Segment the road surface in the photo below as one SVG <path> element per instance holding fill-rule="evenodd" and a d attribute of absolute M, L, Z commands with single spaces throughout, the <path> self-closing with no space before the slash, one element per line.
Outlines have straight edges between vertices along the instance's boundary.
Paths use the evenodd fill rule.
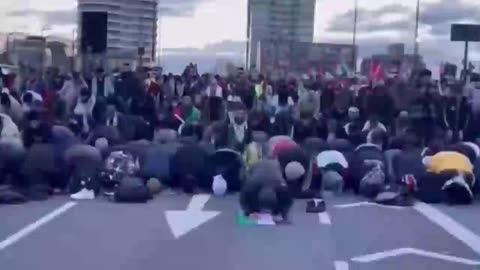
<path fill-rule="evenodd" d="M 35 202 L 18 206 L 0 206 L 0 269 L 12 270 L 53 269 L 83 270 L 88 269 L 120 270 L 143 269 L 267 270 L 309 270 L 328 269 L 345 270 L 448 269 L 471 270 L 480 268 L 480 222 L 480 205 L 458 207 L 418 205 L 411 208 L 394 208 L 372 205 L 352 196 L 327 196 L 327 212 L 321 215 L 305 213 L 305 201 L 298 201 L 292 211 L 293 225 L 275 226 L 242 226 L 237 224 L 236 217 L 239 209 L 237 196 L 221 198 L 198 197 L 198 206 L 191 197 L 184 195 L 161 195 L 147 204 L 116 204 L 100 199 L 92 201 L 72 203 L 67 198 L 57 197 L 45 202 Z"/>

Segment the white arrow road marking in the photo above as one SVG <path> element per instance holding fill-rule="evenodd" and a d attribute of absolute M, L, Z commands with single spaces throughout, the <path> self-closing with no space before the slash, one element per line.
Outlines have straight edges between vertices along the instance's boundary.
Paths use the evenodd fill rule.
<path fill-rule="evenodd" d="M 437 259 L 452 262 L 468 265 L 480 265 L 480 261 L 476 261 L 458 257 L 446 255 L 438 253 L 423 250 L 412 248 L 402 248 L 398 249 L 387 251 L 356 257 L 351 259 L 352 261 L 360 263 L 369 263 L 382 260 L 387 258 L 413 254 L 415 255 Z"/>
<path fill-rule="evenodd" d="M 322 212 L 324 213 L 319 213 L 318 216 L 319 216 L 319 220 L 320 224 L 326 225 L 330 225 L 332 224 L 330 216 L 328 213 L 329 212 Z"/>
<path fill-rule="evenodd" d="M 16 233 L 7 237 L 7 238 L 0 243 L 0 251 L 1 251 L 14 244 L 27 236 L 36 230 L 45 225 L 57 217 L 61 215 L 66 212 L 77 204 L 76 202 L 68 202 L 61 206 L 32 223 L 28 225 Z"/>
<path fill-rule="evenodd" d="M 342 261 L 336 261 L 334 262 L 335 268 L 335 270 L 349 270 L 349 266 L 348 262 Z"/>
<path fill-rule="evenodd" d="M 369 206 L 376 206 L 376 207 L 392 209 L 401 210 L 405 209 L 405 207 L 395 206 L 384 205 L 365 201 L 366 202 L 361 202 L 346 204 L 336 205 L 333 207 L 341 209 L 358 207 Z"/>
<path fill-rule="evenodd" d="M 318 214 L 319 222 L 321 224 L 326 225 L 330 225 L 332 224 L 331 219 L 329 213 L 328 213 L 325 208 L 325 211 L 321 213 Z M 323 201 L 322 199 L 314 199 L 315 204 L 317 204 L 317 205 Z"/>
<path fill-rule="evenodd" d="M 221 213 L 218 211 L 203 211 L 203 208 L 210 198 L 210 195 L 204 194 L 199 194 L 192 197 L 190 202 L 186 210 L 174 211 L 166 211 L 165 214 L 167 222 L 172 232 L 173 236 L 177 239 L 187 234 L 198 227 L 219 215 Z"/>
<path fill-rule="evenodd" d="M 469 247 L 475 252 L 480 255 L 480 237 L 471 231 L 460 224 L 450 217 L 434 207 L 427 204 L 420 202 L 418 202 L 412 207 L 417 211 L 423 215 L 432 222 L 436 224 L 442 228 L 451 235 L 462 242 Z"/>

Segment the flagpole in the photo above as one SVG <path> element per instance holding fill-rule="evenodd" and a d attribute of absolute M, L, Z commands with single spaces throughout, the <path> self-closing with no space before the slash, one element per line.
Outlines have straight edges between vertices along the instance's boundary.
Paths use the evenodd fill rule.
<path fill-rule="evenodd" d="M 416 21 L 415 30 L 414 49 L 414 70 L 416 71 L 418 70 L 419 56 L 419 39 L 418 41 L 419 35 L 419 30 L 420 10 L 420 0 L 417 0 L 416 13 Z"/>
<path fill-rule="evenodd" d="M 354 19 L 353 38 L 352 44 L 353 48 L 352 56 L 353 68 L 353 72 L 356 73 L 357 71 L 357 59 L 356 40 L 357 30 L 358 12 L 358 0 L 354 0 Z"/>

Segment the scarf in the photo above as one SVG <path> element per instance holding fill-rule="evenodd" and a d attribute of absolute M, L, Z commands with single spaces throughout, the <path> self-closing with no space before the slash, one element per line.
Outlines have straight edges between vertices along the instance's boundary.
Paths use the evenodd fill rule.
<path fill-rule="evenodd" d="M 365 124 L 362 130 L 362 132 L 369 131 L 372 129 L 372 125 L 369 119 Z M 387 132 L 387 129 L 386 128 L 382 123 L 378 122 L 377 128 L 381 129 L 382 131 Z"/>
<path fill-rule="evenodd" d="M 88 119 L 91 115 L 96 101 L 96 98 L 92 95 L 89 99 L 87 103 L 77 102 L 77 104 L 74 110 L 74 114 L 79 115 L 82 117 L 83 127 L 83 131 L 84 133 L 88 133 L 90 131 L 90 127 L 88 123 Z"/>
<path fill-rule="evenodd" d="M 107 120 L 107 126 L 117 127 L 118 125 L 118 115 L 116 112 L 113 117 Z"/>
<path fill-rule="evenodd" d="M 247 123 L 245 122 L 239 125 L 235 124 L 234 122 L 233 126 L 232 124 L 235 137 L 238 142 L 243 142 L 245 138 L 245 135 L 247 127 Z"/>

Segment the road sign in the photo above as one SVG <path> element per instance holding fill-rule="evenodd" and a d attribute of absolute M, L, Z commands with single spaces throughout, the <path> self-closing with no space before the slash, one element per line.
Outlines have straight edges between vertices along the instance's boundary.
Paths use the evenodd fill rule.
<path fill-rule="evenodd" d="M 468 24 L 452 24 L 451 27 L 451 41 L 461 41 L 476 42 L 480 42 L 480 25 Z"/>

